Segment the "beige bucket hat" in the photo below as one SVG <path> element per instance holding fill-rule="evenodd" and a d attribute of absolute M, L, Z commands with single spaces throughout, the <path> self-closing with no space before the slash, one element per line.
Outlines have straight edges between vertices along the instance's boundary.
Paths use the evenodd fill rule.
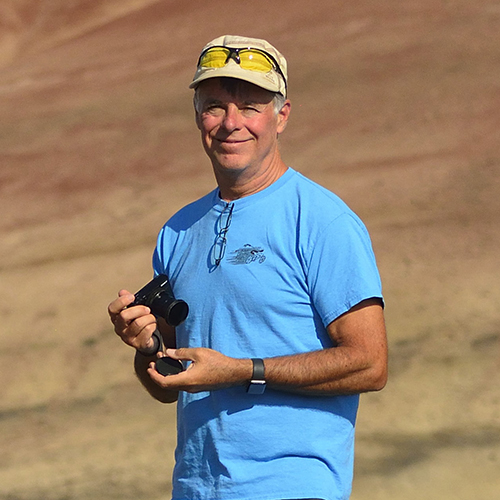
<path fill-rule="evenodd" d="M 198 66 L 192 82 L 189 87 L 194 88 L 201 82 L 210 78 L 221 77 L 229 77 L 244 80 L 270 91 L 280 93 L 286 97 L 287 91 L 287 63 L 285 58 L 275 47 L 265 40 L 231 35 L 224 35 L 213 40 L 206 45 L 202 50 L 201 55 L 210 48 L 219 46 L 231 49 L 253 48 L 261 50 L 267 54 L 276 65 L 276 69 L 273 69 L 268 72 L 262 72 L 243 68 L 231 56 L 223 67 L 218 68 Z"/>

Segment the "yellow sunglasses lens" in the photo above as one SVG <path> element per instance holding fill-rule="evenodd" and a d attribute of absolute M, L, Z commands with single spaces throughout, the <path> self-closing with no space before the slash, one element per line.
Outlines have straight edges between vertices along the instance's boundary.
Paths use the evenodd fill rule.
<path fill-rule="evenodd" d="M 240 66 L 244 69 L 261 72 L 268 72 L 274 69 L 274 64 L 266 57 L 264 53 L 253 49 L 243 50 L 239 52 L 240 60 Z"/>
<path fill-rule="evenodd" d="M 274 69 L 274 63 L 262 52 L 255 49 L 241 49 L 234 52 L 222 47 L 215 47 L 207 50 L 201 57 L 199 64 L 200 67 L 213 68 L 221 68 L 226 65 L 231 55 L 235 57 L 235 61 L 238 62 L 243 69 L 260 72 L 268 72 Z"/>
<path fill-rule="evenodd" d="M 219 47 L 207 50 L 202 56 L 198 65 L 202 67 L 215 68 L 221 68 L 225 66 L 230 52 L 229 50 L 222 48 Z"/>

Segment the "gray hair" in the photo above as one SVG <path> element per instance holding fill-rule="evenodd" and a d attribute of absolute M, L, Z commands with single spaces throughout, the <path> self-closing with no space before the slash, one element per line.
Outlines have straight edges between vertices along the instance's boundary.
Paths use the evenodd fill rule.
<path fill-rule="evenodd" d="M 286 101 L 286 97 L 280 93 L 275 93 L 273 99 L 272 104 L 273 102 L 274 110 L 276 115 L 281 111 L 284 106 Z"/>
<path fill-rule="evenodd" d="M 280 93 L 273 93 L 273 97 L 272 102 L 275 114 L 277 115 L 281 110 L 285 104 L 286 100 L 286 97 Z M 236 94 L 238 91 L 238 84 L 239 80 L 237 80 L 226 78 L 221 78 L 223 87 L 231 94 Z M 195 87 L 195 92 L 193 98 L 193 102 L 196 112 L 201 113 L 201 105 L 199 97 L 199 87 Z M 234 85 L 229 82 L 224 82 L 224 80 L 231 80 L 236 84 Z"/>

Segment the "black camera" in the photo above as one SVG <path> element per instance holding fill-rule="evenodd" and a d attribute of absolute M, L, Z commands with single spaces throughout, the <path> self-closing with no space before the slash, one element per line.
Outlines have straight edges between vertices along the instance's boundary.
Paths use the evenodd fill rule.
<path fill-rule="evenodd" d="M 157 276 L 136 293 L 134 302 L 127 307 L 140 305 L 144 305 L 150 308 L 152 313 L 156 316 L 164 318 L 168 324 L 175 327 L 182 323 L 187 317 L 189 310 L 188 304 L 184 301 L 175 299 L 174 295 L 167 276 L 163 274 Z"/>

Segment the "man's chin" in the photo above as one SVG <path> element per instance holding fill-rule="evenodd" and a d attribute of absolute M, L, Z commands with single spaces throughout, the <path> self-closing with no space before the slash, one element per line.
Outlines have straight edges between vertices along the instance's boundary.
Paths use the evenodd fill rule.
<path fill-rule="evenodd" d="M 231 172 L 231 171 L 236 173 L 244 169 L 248 165 L 240 155 L 223 154 L 225 155 L 217 155 L 216 162 L 220 170 L 224 171 Z"/>

